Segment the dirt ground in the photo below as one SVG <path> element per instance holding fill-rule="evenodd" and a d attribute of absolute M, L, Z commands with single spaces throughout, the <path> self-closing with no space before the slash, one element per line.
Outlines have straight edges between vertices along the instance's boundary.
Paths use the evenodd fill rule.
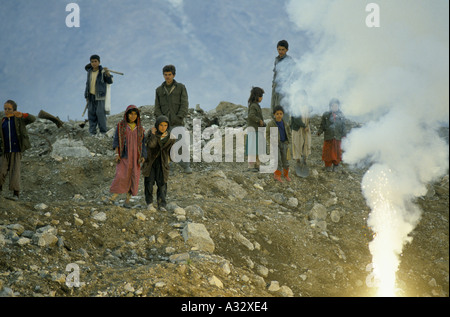
<path fill-rule="evenodd" d="M 22 158 L 22 194 L 19 201 L 12 200 L 5 184 L 0 203 L 0 293 L 4 296 L 33 297 L 38 296 L 96 296 L 247 297 L 288 296 L 299 297 L 374 296 L 376 289 L 367 285 L 367 265 L 372 263 L 368 245 L 373 235 L 366 222 L 370 212 L 361 191 L 361 180 L 365 171 L 344 165 L 338 172 L 326 172 L 321 161 L 322 137 L 313 136 L 312 155 L 309 160 L 310 177 L 300 179 L 291 171 L 292 182 L 276 183 L 272 175 L 248 172 L 246 163 L 192 163 L 193 174 L 184 174 L 176 165 L 168 184 L 168 211 L 149 211 L 145 205 L 142 180 L 138 196 L 132 198 L 132 209 L 106 202 L 115 171 L 111 138 L 99 138 L 88 136 L 87 127 L 80 127 L 81 122 L 66 122 L 64 128 L 58 129 L 50 122 L 39 120 L 28 127 L 33 147 Z M 414 239 L 404 247 L 397 277 L 399 296 L 449 297 L 449 185 L 447 175 L 430 187 L 429 194 L 416 200 L 423 212 L 422 219 L 411 235 Z M 202 223 L 216 246 L 213 252 L 194 249 L 185 242 L 181 232 L 187 223 Z M 52 143 L 64 137 L 81 141 L 93 155 L 81 158 L 67 157 L 52 157 Z M 57 241 L 41 247 L 33 238 L 46 225 L 56 229 Z M 78 265 L 80 286 L 67 286 L 71 271 L 66 270 L 69 264 Z M 319 223 L 311 219 L 311 211 L 318 203 L 326 208 L 326 218 Z M 141 107 L 144 127 L 150 127 L 154 119 L 151 106 Z M 120 118 L 121 114 L 108 118 L 109 126 L 113 127 Z M 318 118 L 313 118 L 313 131 L 317 130 Z"/>

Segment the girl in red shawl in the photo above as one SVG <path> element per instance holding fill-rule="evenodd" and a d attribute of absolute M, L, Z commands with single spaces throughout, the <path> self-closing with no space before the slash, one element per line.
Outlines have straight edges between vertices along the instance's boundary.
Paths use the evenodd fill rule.
<path fill-rule="evenodd" d="M 126 194 L 126 201 L 123 207 L 130 208 L 130 200 L 131 196 L 136 196 L 138 192 L 141 164 L 145 161 L 146 155 L 146 148 L 144 144 L 144 138 L 145 132 L 140 121 L 140 112 L 136 106 L 131 105 L 126 108 L 123 121 L 118 122 L 113 143 L 113 147 L 115 151 L 115 158 L 117 163 L 115 176 L 109 192 L 113 193 L 111 200 L 115 200 L 119 194 Z"/>
<path fill-rule="evenodd" d="M 334 97 L 329 104 L 329 110 L 323 114 L 320 126 L 317 135 L 319 136 L 324 132 L 324 140 L 322 158 L 325 164 L 325 169 L 328 171 L 336 171 L 342 159 L 341 140 L 346 135 L 345 122 L 345 118 L 343 114 L 340 110 L 340 101 Z"/>

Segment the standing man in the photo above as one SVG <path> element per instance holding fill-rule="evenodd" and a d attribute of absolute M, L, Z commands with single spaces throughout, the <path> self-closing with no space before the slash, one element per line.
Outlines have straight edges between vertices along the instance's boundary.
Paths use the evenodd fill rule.
<path fill-rule="evenodd" d="M 155 98 L 155 106 L 154 111 L 155 119 L 162 115 L 166 116 L 169 120 L 169 125 L 172 129 L 175 127 L 184 127 L 185 123 L 184 120 L 188 112 L 188 96 L 186 88 L 183 84 L 178 82 L 174 79 L 176 74 L 176 68 L 172 65 L 165 65 L 162 70 L 165 81 L 156 89 Z M 180 165 L 185 173 L 191 174 L 190 161 L 186 162 L 180 161 Z M 177 142 L 180 138 L 180 134 L 177 139 Z"/>
<path fill-rule="evenodd" d="M 90 57 L 90 64 L 86 65 L 87 77 L 86 85 L 84 94 L 87 102 L 88 108 L 89 131 L 92 136 L 97 135 L 97 124 L 101 135 L 105 135 L 107 131 L 105 102 L 107 91 L 107 84 L 113 84 L 113 79 L 108 69 L 104 68 L 100 65 L 100 58 L 97 54 Z"/>
<path fill-rule="evenodd" d="M 294 65 L 294 61 L 287 53 L 289 49 L 289 45 L 286 40 L 282 40 L 277 43 L 277 48 L 278 56 L 276 56 L 274 63 L 272 88 L 271 107 L 272 113 L 275 106 L 281 105 L 289 115 L 291 111 L 290 105 L 288 105 L 286 100 L 282 100 L 284 96 L 282 95 L 283 84 L 290 82 Z M 290 116 L 285 114 L 284 120 L 289 121 Z"/>

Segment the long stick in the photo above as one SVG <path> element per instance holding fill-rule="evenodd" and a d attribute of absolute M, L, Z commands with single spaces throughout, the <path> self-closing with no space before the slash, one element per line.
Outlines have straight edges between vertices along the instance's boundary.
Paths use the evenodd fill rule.
<path fill-rule="evenodd" d="M 83 112 L 82 116 L 83 118 L 85 114 L 87 109 L 88 109 L 88 100 L 85 107 L 85 108 Z"/>
<path fill-rule="evenodd" d="M 107 69 L 110 71 L 108 72 L 114 73 L 120 75 L 124 75 L 124 73 L 115 71 L 113 70 Z M 84 110 L 82 116 L 84 116 L 88 107 L 88 102 L 87 102 Z"/>
<path fill-rule="evenodd" d="M 124 75 L 124 73 L 115 71 L 109 69 L 108 68 L 109 72 L 114 73 L 120 75 Z"/>

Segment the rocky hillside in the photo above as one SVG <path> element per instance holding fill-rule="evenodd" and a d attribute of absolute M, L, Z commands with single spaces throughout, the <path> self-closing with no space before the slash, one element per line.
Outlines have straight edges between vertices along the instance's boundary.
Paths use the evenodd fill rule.
<path fill-rule="evenodd" d="M 301 179 L 291 172 L 292 182 L 276 183 L 271 175 L 247 172 L 247 163 L 192 163 L 193 173 L 186 176 L 176 165 L 168 185 L 168 211 L 148 210 L 144 202 L 142 181 L 138 196 L 132 198 L 133 209 L 122 207 L 124 196 L 118 204 L 108 203 L 109 190 L 115 171 L 111 137 L 101 138 L 91 137 L 82 122 L 68 121 L 59 129 L 50 121 L 39 119 L 28 127 L 33 147 L 24 156 L 22 162 L 22 193 L 20 201 L 13 201 L 5 183 L 0 203 L 0 296 L 144 296 L 148 297 L 171 296 L 281 297 L 320 296 L 373 296 L 376 290 L 366 284 L 371 257 L 368 247 L 373 235 L 365 223 L 370 212 L 361 193 L 360 182 L 365 171 L 344 166 L 337 172 L 326 172 L 321 161 L 322 137 L 313 136 L 310 177 Z M 449 290 L 449 181 L 448 175 L 430 186 L 428 193 L 416 201 L 424 212 L 420 223 L 413 233 L 413 241 L 404 248 L 398 278 L 399 294 L 406 296 L 449 296 Z M 189 124 L 195 118 L 201 118 L 203 128 L 216 124 L 220 127 L 245 127 L 247 108 L 222 102 L 216 109 L 207 112 L 198 108 L 189 110 Z M 153 106 L 142 106 L 141 111 L 144 127 L 148 130 L 154 123 Z M 108 126 L 113 128 L 123 114 L 108 117 Z M 319 117 L 312 120 L 313 133 L 317 130 Z M 349 129 L 357 125 L 349 122 Z"/>

